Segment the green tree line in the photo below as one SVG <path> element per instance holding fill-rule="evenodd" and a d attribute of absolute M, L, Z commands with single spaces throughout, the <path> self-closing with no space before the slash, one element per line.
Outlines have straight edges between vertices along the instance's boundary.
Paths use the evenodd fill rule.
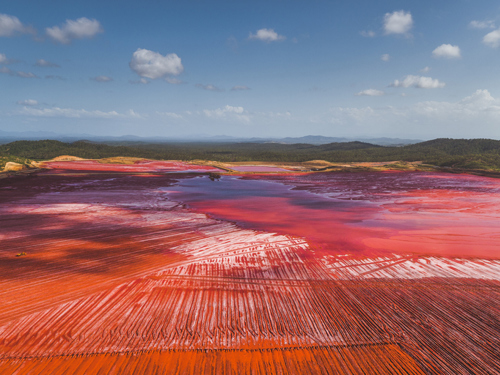
<path fill-rule="evenodd" d="M 31 141 L 17 141 L 0 146 L 0 157 L 15 157 L 36 160 L 45 160 L 64 155 L 69 155 L 93 159 L 121 156 L 166 160 L 192 160 L 199 159 L 226 162 L 250 161 L 301 162 L 311 160 L 324 160 L 332 162 L 422 161 L 427 164 L 445 167 L 500 170 L 500 141 L 488 139 L 448 139 L 443 138 L 399 147 L 384 147 L 362 142 L 346 142 L 321 145 L 265 143 L 157 143 L 98 143 L 86 141 L 67 143 L 53 140 Z"/>

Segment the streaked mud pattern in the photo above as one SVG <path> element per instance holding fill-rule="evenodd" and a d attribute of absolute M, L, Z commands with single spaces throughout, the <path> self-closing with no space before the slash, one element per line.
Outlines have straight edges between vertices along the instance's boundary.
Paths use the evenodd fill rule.
<path fill-rule="evenodd" d="M 499 180 L 469 176 L 410 173 L 307 174 L 223 177 L 218 181 L 194 174 L 107 175 L 102 173 L 53 174 L 0 180 L 0 374 L 159 374 L 238 373 L 445 374 L 499 374 L 500 310 Z"/>

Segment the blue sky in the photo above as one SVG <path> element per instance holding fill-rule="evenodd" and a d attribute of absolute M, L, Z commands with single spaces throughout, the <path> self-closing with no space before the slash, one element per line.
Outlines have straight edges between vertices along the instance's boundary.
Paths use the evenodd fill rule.
<path fill-rule="evenodd" d="M 1 131 L 51 131 L 63 134 L 85 133 L 98 135 L 183 136 L 195 134 L 245 136 L 301 136 L 310 134 L 361 137 L 387 136 L 428 139 L 438 137 L 471 138 L 475 137 L 500 138 L 500 4 L 496 1 L 327 1 L 71 1 L 18 0 L 4 3 L 0 9 L 0 125 Z"/>

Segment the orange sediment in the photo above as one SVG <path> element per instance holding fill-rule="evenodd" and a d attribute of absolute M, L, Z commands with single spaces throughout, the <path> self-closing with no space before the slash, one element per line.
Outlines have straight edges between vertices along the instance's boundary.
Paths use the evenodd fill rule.
<path fill-rule="evenodd" d="M 192 175 L 152 176 L 79 176 L 43 175 L 35 179 L 11 179 L 0 188 L 0 374 L 237 374 L 332 373 L 347 374 L 500 373 L 500 263 L 498 253 L 489 258 L 422 256 L 416 254 L 368 251 L 362 236 L 379 232 L 348 224 L 362 215 L 377 215 L 377 210 L 366 205 L 338 205 L 339 213 L 329 240 L 339 240 L 338 248 L 312 244 L 305 238 L 286 234 L 286 227 L 273 231 L 248 229 L 189 210 L 164 191 L 179 189 L 179 180 L 200 179 Z M 263 226 L 279 229 L 279 213 L 272 218 L 267 207 L 255 206 L 247 225 L 258 221 L 260 211 Z M 341 253 L 348 243 L 340 243 L 343 228 L 358 239 L 349 242 L 359 247 L 356 255 Z M 461 200 L 458 209 L 465 217 L 487 209 L 483 206 L 469 207 Z M 481 194 L 488 196 L 485 180 L 481 180 Z M 227 203 L 218 215 L 230 213 L 231 205 Z M 243 218 L 241 207 L 232 206 L 235 215 Z M 313 206 L 320 218 L 326 206 Z M 224 191 L 223 181 L 209 186 Z M 385 213 L 389 216 L 399 205 L 392 205 Z M 306 227 L 312 215 L 301 216 Z M 284 220 L 293 211 L 282 211 Z M 352 208 L 367 208 L 350 214 Z M 27 256 L 15 257 L 23 251 Z"/>
<path fill-rule="evenodd" d="M 425 373 L 412 358 L 396 345 L 377 345 L 373 346 L 341 347 L 283 348 L 272 350 L 250 350 L 246 349 L 236 350 L 186 350 L 152 351 L 56 357 L 0 360 L 0 373 L 23 374 L 57 374 L 68 373 L 76 375 L 91 374 L 217 374 L 299 374 L 329 374 L 333 373 L 344 374 L 398 374 L 419 375 Z"/>

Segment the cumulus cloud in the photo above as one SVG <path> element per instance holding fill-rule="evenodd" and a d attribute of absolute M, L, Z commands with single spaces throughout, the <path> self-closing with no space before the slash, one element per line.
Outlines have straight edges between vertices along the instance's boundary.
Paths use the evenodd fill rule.
<path fill-rule="evenodd" d="M 391 13 L 386 13 L 384 17 L 384 23 L 383 27 L 386 34 L 404 34 L 408 35 L 409 32 L 413 26 L 413 21 L 411 13 L 402 10 L 398 11 L 395 11 Z"/>
<path fill-rule="evenodd" d="M 0 37 L 9 37 L 17 34 L 28 33 L 34 33 L 34 30 L 30 27 L 23 25 L 17 17 L 5 14 L 0 14 Z"/>
<path fill-rule="evenodd" d="M 101 75 L 99 76 L 98 76 L 90 78 L 90 80 L 98 82 L 110 82 L 114 79 L 108 76 Z"/>
<path fill-rule="evenodd" d="M 157 52 L 140 48 L 135 51 L 129 64 L 130 68 L 141 77 L 153 79 L 157 79 L 167 75 L 176 76 L 182 73 L 184 69 L 180 57 L 173 53 L 164 56 Z"/>
<path fill-rule="evenodd" d="M 16 105 L 29 106 L 35 106 L 39 104 L 37 100 L 29 99 L 25 100 L 21 100 L 17 101 Z"/>
<path fill-rule="evenodd" d="M 258 30 L 257 31 L 254 35 L 250 32 L 248 39 L 253 40 L 258 40 L 262 41 L 267 42 L 281 41 L 286 39 L 286 37 L 277 33 L 272 29 L 263 28 Z"/>
<path fill-rule="evenodd" d="M 231 91 L 239 91 L 250 90 L 250 88 L 246 86 L 242 85 L 236 85 L 231 88 Z"/>
<path fill-rule="evenodd" d="M 386 94 L 382 91 L 374 89 L 367 89 L 354 94 L 357 96 L 382 96 Z"/>
<path fill-rule="evenodd" d="M 394 87 L 401 87 L 406 88 L 411 87 L 428 89 L 435 88 L 441 88 L 445 86 L 445 82 L 441 82 L 437 79 L 434 79 L 430 77 L 419 76 L 411 75 L 407 75 L 402 81 L 396 80 L 389 86 Z"/>
<path fill-rule="evenodd" d="M 419 71 L 422 73 L 428 73 L 431 69 L 431 68 L 427 66 L 425 67 Z"/>
<path fill-rule="evenodd" d="M 36 61 L 35 66 L 42 67 L 51 67 L 60 68 L 60 65 L 57 64 L 43 59 L 40 59 Z"/>
<path fill-rule="evenodd" d="M 371 38 L 376 36 L 374 35 L 376 35 L 374 31 L 369 30 L 367 31 L 362 31 L 361 30 L 360 35 L 364 37 L 368 37 Z"/>
<path fill-rule="evenodd" d="M 250 118 L 247 112 L 242 106 L 237 107 L 226 105 L 225 107 L 212 110 L 206 110 L 208 109 L 203 110 L 204 115 L 209 118 L 224 119 L 236 119 L 246 123 L 250 122 Z"/>
<path fill-rule="evenodd" d="M 221 92 L 225 90 L 224 89 L 217 87 L 211 84 L 204 85 L 202 84 L 196 84 L 195 86 L 198 88 L 204 89 L 205 90 L 217 92 Z"/>
<path fill-rule="evenodd" d="M 491 20 L 487 20 L 481 21 L 474 20 L 469 23 L 469 27 L 471 28 L 478 29 L 495 28 L 495 21 Z"/>
<path fill-rule="evenodd" d="M 46 33 L 53 41 L 68 45 L 72 40 L 77 39 L 91 38 L 104 31 L 100 23 L 95 19 L 90 19 L 83 17 L 76 20 L 68 20 L 61 26 L 55 26 L 45 29 Z"/>
<path fill-rule="evenodd" d="M 25 106 L 20 113 L 21 114 L 36 117 L 51 117 L 74 118 L 101 118 L 105 119 L 118 118 L 141 118 L 141 116 L 132 110 L 130 110 L 124 113 L 119 113 L 116 111 L 111 111 L 107 112 L 98 110 L 91 110 L 67 108 L 51 107 L 53 108 L 36 108 Z"/>
<path fill-rule="evenodd" d="M 493 48 L 498 48 L 500 45 L 500 28 L 498 29 L 493 31 L 487 34 L 483 37 L 483 43 Z"/>
<path fill-rule="evenodd" d="M 14 71 L 10 69 L 7 67 L 4 66 L 0 68 L 0 73 L 7 74 L 11 76 L 23 78 L 40 78 L 34 74 L 30 72 L 18 71 Z"/>
<path fill-rule="evenodd" d="M 433 57 L 438 58 L 457 59 L 461 58 L 461 52 L 459 47 L 458 46 L 454 46 L 450 44 L 443 44 L 438 47 L 434 49 L 432 53 Z"/>
<path fill-rule="evenodd" d="M 385 62 L 391 61 L 390 60 L 390 55 L 388 54 L 384 54 L 381 56 L 381 60 Z"/>

